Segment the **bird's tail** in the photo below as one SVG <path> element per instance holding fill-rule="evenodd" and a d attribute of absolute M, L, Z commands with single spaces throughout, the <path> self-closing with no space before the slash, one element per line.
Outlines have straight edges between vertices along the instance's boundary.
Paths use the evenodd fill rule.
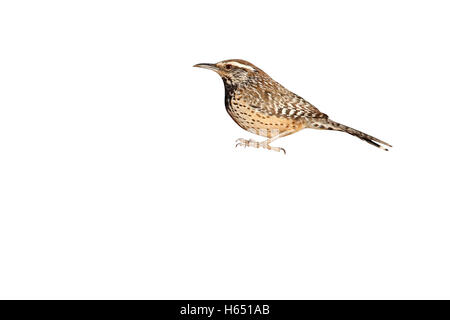
<path fill-rule="evenodd" d="M 370 144 L 386 151 L 388 151 L 387 147 L 392 147 L 391 145 L 381 140 L 362 132 L 331 120 L 327 118 L 323 119 L 318 119 L 309 124 L 309 127 L 316 129 L 324 129 L 340 131 L 353 135 Z"/>

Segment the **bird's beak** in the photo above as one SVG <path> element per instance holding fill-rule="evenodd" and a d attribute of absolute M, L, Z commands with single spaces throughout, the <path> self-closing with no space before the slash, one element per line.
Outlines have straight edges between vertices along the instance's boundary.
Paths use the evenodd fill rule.
<path fill-rule="evenodd" d="M 216 73 L 219 69 L 215 64 L 203 63 L 199 63 L 201 64 L 197 64 L 192 67 L 195 67 L 207 69 L 214 71 L 216 71 Z"/>

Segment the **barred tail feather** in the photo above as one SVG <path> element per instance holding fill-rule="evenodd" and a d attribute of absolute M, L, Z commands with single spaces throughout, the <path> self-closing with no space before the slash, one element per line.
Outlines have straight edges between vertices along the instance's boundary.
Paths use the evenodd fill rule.
<path fill-rule="evenodd" d="M 387 147 L 392 147 L 391 145 L 379 139 L 362 132 L 329 119 L 316 119 L 318 120 L 311 123 L 310 128 L 320 129 L 324 129 L 340 131 L 345 132 L 352 135 L 357 137 L 366 142 L 383 150 L 388 151 Z"/>

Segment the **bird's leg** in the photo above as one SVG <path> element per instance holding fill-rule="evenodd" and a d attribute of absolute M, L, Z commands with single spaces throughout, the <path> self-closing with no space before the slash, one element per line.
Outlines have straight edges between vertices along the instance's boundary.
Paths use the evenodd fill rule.
<path fill-rule="evenodd" d="M 285 155 L 286 153 L 286 152 L 284 148 L 278 147 L 274 147 L 269 145 L 271 139 L 269 139 L 262 142 L 260 142 L 260 146 L 268 150 L 272 150 L 278 152 L 282 151 Z"/>
<path fill-rule="evenodd" d="M 285 155 L 287 153 L 286 152 L 284 148 L 278 147 L 274 147 L 270 146 L 270 143 L 280 138 L 295 132 L 294 130 L 290 131 L 285 131 L 274 136 L 264 141 L 260 142 L 255 141 L 251 139 L 247 140 L 242 138 L 236 140 L 237 143 L 236 146 L 252 147 L 259 148 L 264 148 L 268 150 L 272 150 L 278 152 L 283 151 Z"/>
<path fill-rule="evenodd" d="M 273 147 L 268 144 L 274 140 L 270 139 L 260 142 L 250 139 L 246 139 L 240 138 L 236 140 L 236 147 L 240 146 L 247 147 L 264 148 L 268 150 L 271 150 L 279 152 L 282 151 L 286 154 L 286 150 L 280 147 Z"/>

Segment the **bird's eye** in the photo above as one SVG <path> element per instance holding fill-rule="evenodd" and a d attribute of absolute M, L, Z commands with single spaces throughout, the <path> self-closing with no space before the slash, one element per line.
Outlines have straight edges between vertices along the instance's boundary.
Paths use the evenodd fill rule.
<path fill-rule="evenodd" d="M 232 66 L 230 64 L 226 64 L 228 65 L 225 65 L 225 69 L 227 70 L 231 70 Z"/>

